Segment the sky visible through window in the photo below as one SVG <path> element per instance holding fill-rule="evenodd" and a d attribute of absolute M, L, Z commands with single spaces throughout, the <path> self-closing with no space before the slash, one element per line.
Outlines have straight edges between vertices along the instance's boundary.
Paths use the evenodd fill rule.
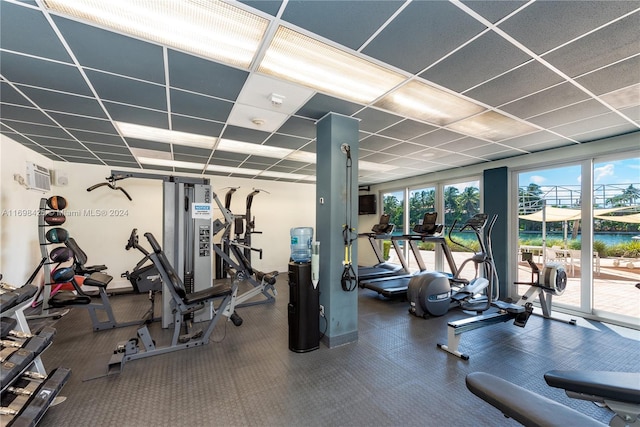
<path fill-rule="evenodd" d="M 594 170 L 594 184 L 636 184 L 640 182 L 640 158 L 632 158 L 619 161 L 613 161 L 596 163 Z M 571 166 L 567 167 L 545 170 L 538 170 L 530 172 L 521 173 L 519 179 L 519 186 L 525 186 L 532 183 L 540 186 L 555 185 L 579 185 L 581 180 L 580 170 L 579 166 Z"/>

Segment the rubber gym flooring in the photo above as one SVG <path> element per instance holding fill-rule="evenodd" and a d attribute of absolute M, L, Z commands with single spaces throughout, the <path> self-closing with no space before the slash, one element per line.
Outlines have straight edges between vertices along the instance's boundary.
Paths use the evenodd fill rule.
<path fill-rule="evenodd" d="M 387 300 L 368 290 L 359 290 L 358 342 L 331 349 L 321 345 L 319 350 L 301 354 L 288 350 L 287 304 L 289 299 L 286 274 L 281 274 L 278 281 L 278 297 L 275 303 L 239 309 L 245 323 L 239 327 L 224 321 L 217 325 L 209 345 L 126 363 L 121 374 L 105 376 L 109 358 L 117 343 L 135 336 L 136 326 L 93 333 L 86 310 L 76 308 L 55 323 L 57 334 L 52 345 L 42 356 L 46 369 L 62 366 L 72 368 L 72 376 L 61 393 L 67 401 L 50 408 L 39 425 L 44 426 L 332 426 L 447 426 L 451 425 L 506 426 L 518 425 L 469 392 L 464 384 L 465 374 L 475 371 L 490 372 L 608 423 L 611 413 L 589 402 L 570 399 L 560 390 L 547 387 L 542 374 L 553 369 L 640 371 L 640 344 L 637 331 L 630 331 L 630 338 L 603 324 L 579 319 L 578 327 L 531 316 L 525 330 L 506 323 L 468 332 L 462 337 L 461 350 L 471 355 L 470 360 L 463 361 L 436 348 L 436 343 L 446 341 L 446 321 L 469 316 L 456 310 L 441 318 L 421 319 L 408 315 L 408 302 Z M 141 317 L 149 307 L 146 295 L 119 295 L 110 298 L 118 321 L 125 321 Z M 161 344 L 169 335 L 157 322 L 152 325 L 152 336 Z"/>

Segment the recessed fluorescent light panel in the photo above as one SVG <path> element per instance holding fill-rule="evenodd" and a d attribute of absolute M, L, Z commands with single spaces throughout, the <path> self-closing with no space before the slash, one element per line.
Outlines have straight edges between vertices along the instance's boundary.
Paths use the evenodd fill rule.
<path fill-rule="evenodd" d="M 322 92 L 359 103 L 368 104 L 403 81 L 405 77 L 400 74 L 384 68 L 366 60 L 284 27 L 280 25 L 257 71 L 276 77 L 295 82 Z"/>
<path fill-rule="evenodd" d="M 225 139 L 221 139 L 216 150 L 251 155 L 256 155 L 273 158 L 281 159 L 291 154 L 292 150 L 284 148 L 270 146 Z"/>
<path fill-rule="evenodd" d="M 433 124 L 443 126 L 479 113 L 486 109 L 465 99 L 418 81 L 411 81 L 386 96 L 374 104 L 375 106 Z"/>
<path fill-rule="evenodd" d="M 475 137 L 495 142 L 510 138 L 524 135 L 538 130 L 538 128 L 511 118 L 493 111 L 489 111 L 452 124 L 446 128 Z"/>
<path fill-rule="evenodd" d="M 203 148 L 209 149 L 213 149 L 217 141 L 217 138 L 204 135 L 175 131 L 123 122 L 114 122 L 117 128 L 124 137 L 134 138 L 139 139 L 157 142 Z"/>
<path fill-rule="evenodd" d="M 228 64 L 248 69 L 257 51 L 268 25 L 268 20 L 221 1 L 131 0 L 44 0 L 44 4 L 49 10 L 80 19 L 119 32 Z"/>
<path fill-rule="evenodd" d="M 205 165 L 197 163 L 181 161 L 161 159 L 157 158 L 143 157 L 137 157 L 137 160 L 142 164 L 150 165 L 155 166 L 160 166 L 180 168 L 189 169 L 200 170 L 200 171 L 204 170 Z"/>

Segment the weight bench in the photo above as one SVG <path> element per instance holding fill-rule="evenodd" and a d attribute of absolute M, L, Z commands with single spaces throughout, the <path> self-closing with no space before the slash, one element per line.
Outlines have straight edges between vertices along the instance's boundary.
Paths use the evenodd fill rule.
<path fill-rule="evenodd" d="M 214 328 L 221 317 L 228 317 L 238 327 L 243 321 L 233 309 L 237 291 L 237 283 L 217 285 L 188 294 L 181 279 L 168 260 L 154 236 L 150 233 L 144 233 L 152 248 L 152 252 L 148 255 L 159 272 L 162 281 L 171 295 L 170 310 L 173 315 L 173 332 L 170 345 L 162 347 L 156 346 L 156 341 L 152 339 L 147 324 L 137 329 L 137 337 L 118 344 L 109 362 L 108 369 L 108 374 L 119 373 L 127 361 L 134 360 L 208 344 Z M 181 334 L 183 325 L 185 316 L 198 311 L 204 309 L 208 302 L 212 302 L 213 316 L 205 323 L 203 329 L 195 331 L 187 330 L 187 334 Z M 216 300 L 220 301 L 216 308 L 215 304 Z"/>
<path fill-rule="evenodd" d="M 474 394 L 498 409 L 506 416 L 515 420 L 525 426 L 563 427 L 577 425 L 582 427 L 601 426 L 605 425 L 573 409 L 558 403 L 546 397 L 539 395 L 491 374 L 480 372 L 474 372 L 467 375 L 466 381 L 467 388 Z M 545 374 L 545 379 L 550 386 L 565 389 L 568 396 L 603 403 L 616 414 L 610 421 L 610 426 L 640 426 L 640 373 L 573 371 L 551 371 Z"/>

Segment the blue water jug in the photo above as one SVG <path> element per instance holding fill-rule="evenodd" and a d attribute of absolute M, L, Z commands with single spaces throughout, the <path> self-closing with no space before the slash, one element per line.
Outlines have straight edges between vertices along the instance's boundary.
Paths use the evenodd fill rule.
<path fill-rule="evenodd" d="M 311 259 L 311 244 L 313 237 L 313 227 L 296 227 L 290 229 L 291 241 L 291 259 L 295 262 L 309 262 Z"/>

